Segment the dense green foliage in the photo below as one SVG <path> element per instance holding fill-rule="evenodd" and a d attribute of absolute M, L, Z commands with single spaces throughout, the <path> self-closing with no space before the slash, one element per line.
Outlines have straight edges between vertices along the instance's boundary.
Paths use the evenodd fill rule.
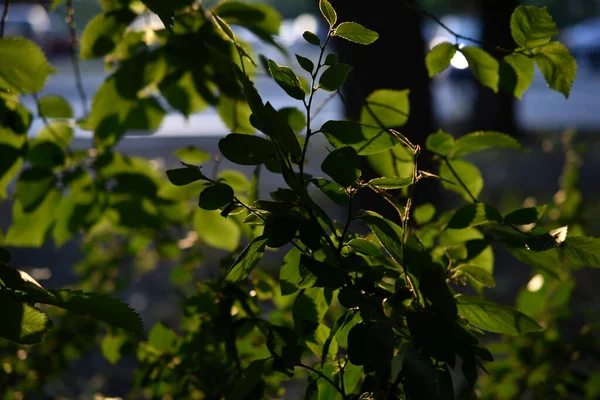
<path fill-rule="evenodd" d="M 492 148 L 523 151 L 518 141 L 500 132 L 475 132 L 456 139 L 442 130 L 429 136 L 424 150 L 398 131 L 409 120 L 409 91 L 378 89 L 367 98 L 359 121 L 329 121 L 317 128 L 311 122 L 316 91 L 339 91 L 352 68 L 326 52 L 331 40 L 348 40 L 366 46 L 378 40 L 378 34 L 355 22 L 341 21 L 327 0 L 318 4 L 329 29 L 324 39 L 306 31 L 304 39 L 321 50 L 317 60 L 295 55 L 305 75 L 266 59 L 260 63 L 286 94 L 298 101 L 298 108 L 276 109 L 261 97 L 253 83 L 258 64 L 250 46 L 238 39 L 230 25 L 240 25 L 274 47 L 281 19 L 269 6 L 230 1 L 209 9 L 189 0 L 100 1 L 105 11 L 87 24 L 81 39 L 81 58 L 104 57 L 112 71 L 95 95 L 90 114 L 76 121 L 69 103 L 59 95 L 39 98 L 33 113 L 20 103 L 20 96 L 40 91 L 53 70 L 38 46 L 23 38 L 0 39 L 0 197 L 12 200 L 13 222 L 1 240 L 3 247 L 38 247 L 51 239 L 59 247 L 82 233 L 84 258 L 74 267 L 81 281 L 71 289 L 47 290 L 10 262 L 10 252 L 0 247 L 0 296 L 3 307 L 0 396 L 9 399 L 37 392 L 66 372 L 73 361 L 99 345 L 106 359 L 113 364 L 133 355 L 137 360 L 131 398 L 250 399 L 280 397 L 286 380 L 303 379 L 306 399 L 449 399 L 453 398 L 516 399 L 529 392 L 533 398 L 562 398 L 577 391 L 592 399 L 600 390 L 585 373 L 566 368 L 574 354 L 586 354 L 597 345 L 594 325 L 568 337 L 559 323 L 569 316 L 569 299 L 575 287 L 571 272 L 585 266 L 600 267 L 600 240 L 584 236 L 580 221 L 581 197 L 575 184 L 576 166 L 568 165 L 562 185 L 562 227 L 543 223 L 546 207 L 528 207 L 506 213 L 478 200 L 484 184 L 480 171 L 465 156 Z M 520 98 L 533 79 L 536 64 L 551 88 L 568 96 L 575 76 L 576 63 L 564 45 L 551 39 L 558 31 L 546 9 L 517 7 L 510 22 L 516 49 L 496 49 L 504 55 L 500 62 L 483 48 L 440 43 L 426 57 L 430 77 L 446 69 L 457 51 L 462 52 L 479 83 L 495 91 L 504 90 Z M 211 156 L 191 146 L 176 152 L 183 166 L 163 172 L 144 159 L 122 155 L 113 149 L 128 131 L 155 131 L 166 114 L 165 103 L 187 117 L 212 105 L 233 133 L 218 141 L 223 158 L 240 165 L 255 166 L 252 179 L 233 169 L 208 173 L 202 166 Z M 159 322 L 145 332 L 138 314 L 115 298 L 136 275 L 154 267 L 160 259 L 174 263 L 171 281 L 181 295 L 181 324 L 176 330 Z M 530 265 L 537 288 L 522 288 L 515 308 L 485 298 L 485 288 L 495 286 L 493 245 L 504 247 L 517 259 Z M 413 206 L 412 196 L 421 179 L 432 179 L 463 197 L 465 204 L 456 210 L 436 210 L 432 204 Z M 380 195 L 398 213 L 398 224 L 371 210 L 354 211 L 352 200 L 362 190 Z M 313 177 L 304 172 L 311 137 L 323 134 L 332 148 L 320 167 L 326 177 Z M 195 282 L 194 276 L 207 246 L 225 251 L 215 278 Z M 142 32 L 126 29 L 136 16 L 148 9 L 158 15 L 166 28 Z M 315 189 L 348 211 L 347 221 L 335 222 L 316 199 Z M 94 151 L 71 150 L 74 125 L 93 132 Z M 259 193 L 261 170 L 281 175 L 284 186 L 266 195 Z M 382 176 L 369 181 L 361 179 L 361 158 L 366 155 Z M 427 150 L 439 164 L 439 174 L 419 169 L 419 157 Z M 288 252 L 274 271 L 266 267 L 266 252 L 276 249 Z M 33 138 L 27 135 L 34 113 L 46 122 Z M 500 334 L 488 346 L 484 331 Z"/>

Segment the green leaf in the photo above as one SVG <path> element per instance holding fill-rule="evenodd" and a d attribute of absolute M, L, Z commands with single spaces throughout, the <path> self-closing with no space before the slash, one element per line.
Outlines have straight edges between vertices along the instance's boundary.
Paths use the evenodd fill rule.
<path fill-rule="evenodd" d="M 239 25 L 244 27 L 252 32 L 261 39 L 269 43 L 274 44 L 270 36 L 279 34 L 281 23 L 281 16 L 273 7 L 267 4 L 256 4 L 237 1 L 229 1 L 221 3 L 215 8 L 215 12 L 224 20 L 230 24 Z"/>
<path fill-rule="evenodd" d="M 454 170 L 465 184 L 470 193 L 477 198 L 483 189 L 484 181 L 478 168 L 470 162 L 460 159 L 458 160 L 453 160 L 450 162 Z M 446 189 L 454 191 L 462 195 L 466 201 L 472 201 L 472 199 L 464 188 L 459 184 L 448 166 L 445 163 L 440 166 L 440 177 L 443 179 L 442 184 Z M 455 182 L 454 186 L 446 181 Z"/>
<path fill-rule="evenodd" d="M 65 154 L 62 148 L 55 143 L 50 141 L 38 141 L 33 142 L 29 149 L 28 154 L 28 160 L 34 165 L 43 168 L 50 169 L 64 165 L 65 161 Z"/>
<path fill-rule="evenodd" d="M 121 358 L 121 349 L 127 340 L 127 336 L 123 335 L 112 335 L 108 334 L 103 337 L 101 345 L 101 350 L 105 358 L 113 365 L 117 363 Z"/>
<path fill-rule="evenodd" d="M 453 136 L 441 130 L 437 132 L 428 136 L 426 142 L 426 148 L 430 151 L 443 156 L 446 156 L 452 152 L 455 146 L 455 140 Z"/>
<path fill-rule="evenodd" d="M 559 32 L 551 16 L 547 11 L 546 7 L 540 8 L 532 6 L 519 6 L 512 12 L 510 23 L 511 33 L 513 38 L 517 44 L 526 49 L 532 48 L 549 43 L 552 37 L 558 34 Z"/>
<path fill-rule="evenodd" d="M 227 127 L 236 132 L 246 134 L 253 134 L 256 130 L 250 122 L 250 117 L 252 113 L 250 106 L 243 98 L 234 98 L 221 94 L 219 98 L 218 111 L 219 115 Z"/>
<path fill-rule="evenodd" d="M 137 15 L 128 9 L 117 10 L 98 14 L 88 22 L 81 36 L 80 43 L 80 58 L 87 59 L 101 57 L 111 52 L 122 39 L 125 32 L 128 26 L 135 18 Z"/>
<path fill-rule="evenodd" d="M 546 45 L 541 46 L 534 49 L 535 60 L 547 83 L 551 89 L 561 92 L 568 99 L 574 81 L 576 76 L 577 66 L 575 59 L 567 48 L 561 42 L 553 42 Z"/>
<path fill-rule="evenodd" d="M 500 79 L 499 86 L 509 94 L 514 94 L 519 100 L 522 96 L 531 84 L 534 77 L 534 60 L 531 58 L 519 53 L 514 53 L 504 57 L 500 65 Z"/>
<path fill-rule="evenodd" d="M 523 334 L 529 332 L 538 331 L 542 329 L 534 320 L 524 314 L 513 308 L 503 305 L 481 298 L 466 296 L 457 296 L 456 300 L 458 308 L 460 314 L 476 327 L 491 332 L 503 334 L 516 335 Z"/>
<path fill-rule="evenodd" d="M 319 80 L 319 85 L 318 87 L 326 91 L 331 92 L 339 89 L 345 82 L 349 74 L 352 69 L 352 66 L 346 64 L 340 63 L 336 63 L 328 68 L 321 76 Z"/>
<path fill-rule="evenodd" d="M 316 287 L 336 289 L 344 285 L 346 281 L 347 273 L 342 268 L 330 265 L 329 263 L 319 261 L 302 254 L 300 260 L 300 269 L 303 279 L 300 283 L 304 287 Z M 311 272 L 306 274 L 305 270 Z"/>
<path fill-rule="evenodd" d="M 349 196 L 344 187 L 341 186 L 326 179 L 320 178 L 314 178 L 310 181 L 325 194 L 330 199 L 336 204 L 340 205 L 344 205 L 349 203 Z"/>
<path fill-rule="evenodd" d="M 330 66 L 336 64 L 338 61 L 338 57 L 336 54 L 332 53 L 331 53 L 327 55 L 324 62 L 324 65 L 326 65 Z"/>
<path fill-rule="evenodd" d="M 298 109 L 294 107 L 284 107 L 277 111 L 283 118 L 296 134 L 298 134 L 303 131 L 306 126 L 306 118 L 303 112 Z"/>
<path fill-rule="evenodd" d="M 398 189 L 409 186 L 413 183 L 413 177 L 382 177 L 380 178 L 376 178 L 369 181 L 368 184 L 377 188 L 385 190 L 389 190 Z"/>
<path fill-rule="evenodd" d="M 187 117 L 194 113 L 202 111 L 208 106 L 207 100 L 200 94 L 194 81 L 194 74 L 188 70 L 175 81 L 171 79 L 167 78 L 160 83 L 159 87 L 168 104 Z"/>
<path fill-rule="evenodd" d="M 313 33 L 309 31 L 305 31 L 303 34 L 303 38 L 310 44 L 314 45 L 315 46 L 320 46 L 320 39 Z"/>
<path fill-rule="evenodd" d="M 9 294 L 4 291 L 0 291 L 0 301 L 2 304 L 3 321 L 0 325 L 0 337 L 7 339 L 20 344 L 35 344 L 40 343 L 44 335 L 50 328 L 53 325 L 46 315 L 31 305 L 16 300 Z"/>
<path fill-rule="evenodd" d="M 398 144 L 399 140 L 388 130 L 356 123 L 349 121 L 327 121 L 321 128 L 321 130 L 332 145 L 337 148 L 349 146 L 355 149 L 358 155 L 367 155 L 379 153 L 392 148 Z"/>
<path fill-rule="evenodd" d="M 430 50 L 425 59 L 426 65 L 428 72 L 430 78 L 441 72 L 447 69 L 450 65 L 451 61 L 455 54 L 458 47 L 448 42 L 443 42 L 438 44 Z"/>
<path fill-rule="evenodd" d="M 360 217 L 371 229 L 379 240 L 386 251 L 391 255 L 393 259 L 401 265 L 403 264 L 402 236 L 402 228 L 391 221 L 387 220 L 377 213 L 370 211 L 364 211 Z"/>
<path fill-rule="evenodd" d="M 502 215 L 493 207 L 484 203 L 476 203 L 474 204 L 469 204 L 462 207 L 455 212 L 449 222 L 447 228 L 454 229 L 462 229 L 492 222 L 502 222 Z"/>
<path fill-rule="evenodd" d="M 210 186 L 201 192 L 199 198 L 199 207 L 200 207 L 206 210 L 215 210 L 219 209 L 223 207 L 232 201 L 234 196 L 234 191 L 229 185 L 222 183 L 217 183 L 217 184 Z"/>
<path fill-rule="evenodd" d="M 508 214 L 504 217 L 504 224 L 525 225 L 534 223 L 538 221 L 546 210 L 546 205 L 538 207 L 530 207 L 516 210 Z"/>
<path fill-rule="evenodd" d="M 173 1 L 166 2 L 162 0 L 141 0 L 153 13 L 157 14 L 167 29 L 173 28 L 174 18 L 174 7 L 177 3 Z"/>
<path fill-rule="evenodd" d="M 385 128 L 396 128 L 405 125 L 408 120 L 410 109 L 409 95 L 410 91 L 408 89 L 404 90 L 380 89 L 371 93 L 366 99 L 361 111 L 360 123 Z"/>
<path fill-rule="evenodd" d="M 281 292 L 283 296 L 289 295 L 295 293 L 298 289 L 299 285 L 303 280 L 304 278 L 301 273 L 300 268 L 300 259 L 302 252 L 298 249 L 294 247 L 285 256 L 280 271 L 279 279 L 280 281 Z"/>
<path fill-rule="evenodd" d="M 237 170 L 223 170 L 218 174 L 217 179 L 222 180 L 230 186 L 232 187 L 235 192 L 246 192 L 250 189 L 251 183 L 248 179 L 244 173 Z"/>
<path fill-rule="evenodd" d="M 148 335 L 148 345 L 161 354 L 169 353 L 177 350 L 179 339 L 178 335 L 170 328 L 161 322 L 157 322 L 150 331 Z"/>
<path fill-rule="evenodd" d="M 13 206 L 13 221 L 9 228 L 3 243 L 8 246 L 23 247 L 39 247 L 44 244 L 46 236 L 56 217 L 55 212 L 60 200 L 60 192 L 57 190 L 51 190 L 45 197 L 40 205 L 33 211 L 28 213 L 24 212 L 21 202 L 15 202 Z"/>
<path fill-rule="evenodd" d="M 241 378 L 235 384 L 231 392 L 227 397 L 227 400 L 242 400 L 247 399 L 252 390 L 259 384 L 262 379 L 262 375 L 265 369 L 265 364 L 267 359 L 253 360 L 248 367 L 244 371 Z"/>
<path fill-rule="evenodd" d="M 587 266 L 596 267 L 600 267 L 600 239 L 592 237 L 575 236 L 573 237 L 568 237 L 565 242 L 564 249 L 565 254 L 568 258 Z"/>
<path fill-rule="evenodd" d="M 300 66 L 307 72 L 311 74 L 313 73 L 314 69 L 314 63 L 309 59 L 300 55 L 296 54 L 296 58 Z"/>
<path fill-rule="evenodd" d="M 491 88 L 494 92 L 498 92 L 499 80 L 499 64 L 497 60 L 485 51 L 479 48 L 471 46 L 468 46 L 461 49 L 460 50 L 465 57 L 474 75 L 480 83 L 484 86 Z"/>
<path fill-rule="evenodd" d="M 523 148 L 519 142 L 514 138 L 504 133 L 492 131 L 477 131 L 463 136 L 458 139 L 450 156 L 456 158 L 491 148 L 500 148 L 522 150 Z"/>
<path fill-rule="evenodd" d="M 373 243 L 367 240 L 355 238 L 351 240 L 346 244 L 350 247 L 356 252 L 370 256 L 377 256 L 381 255 L 381 251 L 379 247 Z"/>
<path fill-rule="evenodd" d="M 23 94 L 39 92 L 44 88 L 47 79 L 49 75 L 55 72 L 49 63 L 41 49 L 34 43 L 26 39 L 19 37 L 0 39 L 0 58 L 2 62 L 0 65 L 0 87 L 9 91 Z"/>
<path fill-rule="evenodd" d="M 200 169 L 192 167 L 186 167 L 177 169 L 167 170 L 166 173 L 167 177 L 172 184 L 176 186 L 184 186 L 196 181 L 201 180 L 207 180 L 206 176 L 202 173 Z"/>
<path fill-rule="evenodd" d="M 294 238 L 299 226 L 299 222 L 298 220 L 285 215 L 275 215 L 266 219 L 264 227 L 263 235 L 268 238 L 267 245 L 270 247 L 275 248 L 280 247 L 290 242 Z"/>
<path fill-rule="evenodd" d="M 209 153 L 190 145 L 176 150 L 173 154 L 181 161 L 188 164 L 198 165 L 210 160 L 211 156 Z"/>
<path fill-rule="evenodd" d="M 219 140 L 219 149 L 226 159 L 240 165 L 257 165 L 268 162 L 273 160 L 277 160 L 276 150 L 273 144 L 267 140 L 260 137 L 233 133 Z"/>
<path fill-rule="evenodd" d="M 20 170 L 23 163 L 23 157 L 22 159 L 20 150 L 10 145 L 0 143 L 0 154 L 3 154 L 0 158 L 0 199 L 6 197 L 6 188 Z"/>
<path fill-rule="evenodd" d="M 487 287 L 491 288 L 495 287 L 496 283 L 494 278 L 491 273 L 484 269 L 473 265 L 464 264 L 457 267 L 456 270 L 457 271 L 468 276 L 474 280 L 481 285 Z"/>
<path fill-rule="evenodd" d="M 284 66 L 280 66 L 272 60 L 269 60 L 268 65 L 270 74 L 280 87 L 291 97 L 300 100 L 305 98 L 306 94 L 298 77 L 289 67 Z"/>
<path fill-rule="evenodd" d="M 291 156 L 293 162 L 299 162 L 302 154 L 302 149 L 294 132 L 285 119 L 283 115 L 278 113 L 268 101 L 264 108 L 264 120 L 260 121 L 264 124 L 264 132 L 281 145 L 286 152 Z"/>
<path fill-rule="evenodd" d="M 336 12 L 328 0 L 320 0 L 319 3 L 319 8 L 322 14 L 329 24 L 330 27 L 333 27 L 337 21 L 337 14 Z"/>
<path fill-rule="evenodd" d="M 33 167 L 23 171 L 20 176 L 16 184 L 16 192 L 19 200 L 22 205 L 25 212 L 28 213 L 36 209 L 43 201 L 46 196 L 56 183 L 57 179 L 52 170 L 40 167 Z"/>
<path fill-rule="evenodd" d="M 379 37 L 378 33 L 366 28 L 358 23 L 352 22 L 344 22 L 339 25 L 334 31 L 333 36 L 337 36 L 356 43 L 364 45 L 369 45 L 376 41 Z"/>
<path fill-rule="evenodd" d="M 360 159 L 355 150 L 351 147 L 343 147 L 338 149 L 337 149 L 327 155 L 321 166 L 322 171 L 329 175 L 336 182 L 342 186 L 345 187 L 352 185 L 356 180 L 360 178 L 361 173 L 360 166 Z"/>
<path fill-rule="evenodd" d="M 435 215 L 436 210 L 434 206 L 430 203 L 426 203 L 419 206 L 414 209 L 412 213 L 412 216 L 416 223 L 421 225 L 427 223 L 432 220 Z"/>
<path fill-rule="evenodd" d="M 196 208 L 193 220 L 194 227 L 202 241 L 211 246 L 219 249 L 231 252 L 237 249 L 239 243 L 241 234 L 239 226 L 230 218 L 225 218 L 220 215 L 219 211 L 207 211 L 200 208 Z"/>
<path fill-rule="evenodd" d="M 256 266 L 262 257 L 268 240 L 268 238 L 264 236 L 259 236 L 252 241 L 248 245 L 237 258 L 227 273 L 225 280 L 231 282 L 238 282 L 246 278 Z"/>
<path fill-rule="evenodd" d="M 63 149 L 67 148 L 71 142 L 74 136 L 73 129 L 68 121 L 58 120 L 50 121 L 49 125 L 44 125 L 36 135 L 36 140 L 41 141 L 47 141 L 52 142 L 59 146 Z"/>
<path fill-rule="evenodd" d="M 73 118 L 73 111 L 69 102 L 63 97 L 56 95 L 47 95 L 49 96 L 44 96 L 39 99 L 39 107 L 41 115 L 47 118 Z"/>

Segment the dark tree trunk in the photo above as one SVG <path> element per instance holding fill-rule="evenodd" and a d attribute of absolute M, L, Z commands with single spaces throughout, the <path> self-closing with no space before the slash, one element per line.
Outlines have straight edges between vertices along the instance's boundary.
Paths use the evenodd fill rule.
<path fill-rule="evenodd" d="M 474 117 L 472 123 L 472 130 L 497 130 L 515 136 L 521 136 L 515 121 L 515 97 L 501 90 L 496 95 L 488 88 L 479 85 Z M 483 32 L 482 39 L 488 43 L 508 49 L 514 48 L 515 45 L 510 32 L 510 17 L 513 11 L 519 5 L 519 0 L 482 0 L 481 5 Z M 491 53 L 500 59 L 503 55 Z"/>
<path fill-rule="evenodd" d="M 364 100 L 374 90 L 383 88 L 392 89 L 410 89 L 410 116 L 406 125 L 398 129 L 415 144 L 423 144 L 427 135 L 433 132 L 435 126 L 431 108 L 430 87 L 424 61 L 425 53 L 425 46 L 421 35 L 419 14 L 407 8 L 401 1 L 391 0 L 371 0 L 367 2 L 355 0 L 333 0 L 332 4 L 338 13 L 338 21 L 355 21 L 379 33 L 380 37 L 375 43 L 369 46 L 364 46 L 338 39 L 336 44 L 340 59 L 354 67 L 345 87 L 346 113 L 350 119 L 358 120 Z M 357 197 L 357 207 L 367 207 L 378 210 L 386 210 L 385 216 L 394 217 L 388 205 L 377 196 L 366 194 Z M 417 198 L 430 200 L 433 195 L 432 189 L 420 184 L 416 194 Z M 363 177 L 368 179 L 377 175 L 365 162 L 363 166 Z M 421 168 L 428 169 L 428 163 L 421 161 Z"/>

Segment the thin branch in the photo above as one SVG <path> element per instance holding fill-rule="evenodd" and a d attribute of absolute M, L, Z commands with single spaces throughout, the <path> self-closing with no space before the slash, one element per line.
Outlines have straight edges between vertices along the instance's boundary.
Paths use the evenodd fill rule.
<path fill-rule="evenodd" d="M 336 95 L 338 95 L 339 89 L 335 91 L 331 92 L 319 105 L 311 115 L 311 119 L 314 119 L 326 106 Z M 313 132 L 313 134 L 317 133 L 318 132 Z"/>
<path fill-rule="evenodd" d="M 340 387 L 328 377 L 321 372 L 311 367 L 300 362 L 295 365 L 306 369 L 318 375 L 329 383 L 341 394 L 343 399 L 347 399 L 347 397 L 345 393 L 341 387 Z"/>
<path fill-rule="evenodd" d="M 10 4 L 10 0 L 5 0 L 4 2 L 4 6 L 3 13 L 0 24 L 0 38 L 3 38 L 4 36 L 5 31 L 5 27 L 8 17 Z"/>
<path fill-rule="evenodd" d="M 457 173 L 452 166 L 448 158 L 444 156 L 443 160 L 446 164 L 453 175 L 469 196 L 473 201 L 474 203 L 478 203 L 478 201 L 474 195 L 473 195 L 464 182 Z"/>
<path fill-rule="evenodd" d="M 341 255 L 342 250 L 344 245 L 345 237 L 352 221 L 352 204 L 353 196 L 352 194 L 349 198 L 348 210 L 347 219 L 343 230 L 340 238 L 337 251 Z"/>
<path fill-rule="evenodd" d="M 486 41 L 477 39 L 460 34 L 450 28 L 442 22 L 440 18 L 433 14 L 415 5 L 408 0 L 397 0 L 401 3 L 407 8 L 420 14 L 432 20 L 449 33 L 454 36 L 456 41 L 460 39 L 481 45 L 489 48 L 500 53 L 511 53 L 514 51 L 495 45 L 493 45 Z"/>
<path fill-rule="evenodd" d="M 77 89 L 84 115 L 83 117 L 87 118 L 89 112 L 87 104 L 87 96 L 84 89 L 79 60 L 77 53 L 78 37 L 77 39 L 76 24 L 74 18 L 74 8 L 72 4 L 72 0 L 66 0 L 67 14 L 66 22 L 69 27 L 71 44 L 70 51 L 71 62 L 74 73 L 76 90 Z"/>

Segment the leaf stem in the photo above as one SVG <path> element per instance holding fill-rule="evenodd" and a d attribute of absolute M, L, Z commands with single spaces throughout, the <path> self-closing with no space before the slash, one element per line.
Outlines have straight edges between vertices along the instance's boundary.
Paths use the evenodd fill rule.
<path fill-rule="evenodd" d="M 303 100 L 307 116 L 306 131 L 306 135 L 299 164 L 300 178 L 302 184 L 304 184 L 304 165 L 308 148 L 309 140 L 312 135 L 311 128 L 311 109 L 314 96 L 317 90 L 315 86 L 317 76 L 322 66 L 322 62 L 326 47 L 331 37 L 331 28 L 324 43 L 320 48 L 320 53 L 315 71 L 311 75 L 311 84 L 309 101 Z"/>
<path fill-rule="evenodd" d="M 473 201 L 474 203 L 478 203 L 479 202 L 477 199 L 471 192 L 452 166 L 449 159 L 448 158 L 444 156 L 442 159 L 446 164 L 454 177 L 455 177 L 458 182 L 466 192 Z"/>
<path fill-rule="evenodd" d="M 65 147 L 68 154 L 72 154 L 72 150 L 69 145 L 69 143 L 62 138 L 54 129 L 50 124 L 48 120 L 42 111 L 41 104 L 40 100 L 36 92 L 32 94 L 32 95 L 36 103 L 37 111 L 39 116 L 42 120 L 45 126 L 56 141 L 62 143 Z"/>
<path fill-rule="evenodd" d="M 341 394 L 343 399 L 345 400 L 348 398 L 347 397 L 343 389 L 340 387 L 333 381 L 328 377 L 321 372 L 301 362 L 295 365 L 306 369 L 318 375 L 329 383 Z"/>

